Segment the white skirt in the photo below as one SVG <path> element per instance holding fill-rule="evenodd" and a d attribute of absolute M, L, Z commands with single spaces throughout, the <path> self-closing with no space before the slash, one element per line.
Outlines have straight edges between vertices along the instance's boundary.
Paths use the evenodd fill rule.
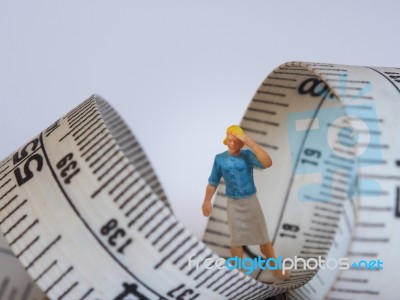
<path fill-rule="evenodd" d="M 270 240 L 263 212 L 256 194 L 254 194 L 246 198 L 236 199 L 228 198 L 227 207 L 227 213 L 231 242 L 231 246 L 260 245 L 267 244 Z"/>

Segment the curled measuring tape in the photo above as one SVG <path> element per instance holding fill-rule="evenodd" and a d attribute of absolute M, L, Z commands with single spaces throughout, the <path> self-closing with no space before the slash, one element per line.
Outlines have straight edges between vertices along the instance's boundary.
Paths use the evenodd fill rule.
<path fill-rule="evenodd" d="M 396 273 L 396 250 L 400 245 L 399 227 L 400 206 L 400 140 L 395 138 L 396 113 L 400 108 L 400 71 L 393 68 L 375 68 L 293 62 L 282 65 L 272 72 L 258 89 L 241 122 L 243 129 L 270 152 L 275 165 L 268 171 L 254 173 L 259 197 L 277 254 L 287 258 L 299 258 L 297 268 L 291 270 L 291 280 L 275 283 L 269 270 L 256 269 L 248 276 L 236 269 L 208 268 L 203 264 L 191 269 L 188 260 L 204 261 L 207 257 L 215 262 L 218 257 L 229 258 L 229 237 L 226 216 L 226 200 L 223 189 L 218 190 L 211 216 L 202 242 L 193 237 L 173 215 L 160 184 L 139 144 L 114 110 L 99 95 L 92 96 L 0 163 L 0 225 L 7 244 L 0 239 L 0 299 L 151 299 L 264 299 L 280 294 L 289 299 L 395 299 L 399 288 L 386 282 Z M 327 264 L 344 258 L 355 265 L 345 269 Z M 355 263 L 366 259 L 384 262 L 383 269 Z M 261 254 L 257 247 L 249 246 L 245 248 L 246 257 L 253 258 Z M 319 259 L 327 262 L 322 269 L 308 263 Z"/>

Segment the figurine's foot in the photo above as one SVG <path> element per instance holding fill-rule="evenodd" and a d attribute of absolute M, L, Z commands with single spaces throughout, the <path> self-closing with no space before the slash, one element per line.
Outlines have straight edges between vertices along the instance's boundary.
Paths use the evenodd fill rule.
<path fill-rule="evenodd" d="M 288 270 L 286 270 L 284 274 L 282 271 L 283 270 L 273 270 L 272 273 L 274 277 L 280 281 L 284 281 L 289 279 L 290 277 L 290 271 Z"/>

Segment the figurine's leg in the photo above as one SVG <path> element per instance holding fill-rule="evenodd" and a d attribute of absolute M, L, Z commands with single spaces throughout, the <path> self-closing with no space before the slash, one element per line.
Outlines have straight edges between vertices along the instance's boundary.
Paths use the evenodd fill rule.
<path fill-rule="evenodd" d="M 232 257 L 238 256 L 239 258 L 243 258 L 244 253 L 243 248 L 242 246 L 231 246 L 231 253 Z"/>
<path fill-rule="evenodd" d="M 274 258 L 277 259 L 274 249 L 271 243 L 269 242 L 267 243 L 259 246 L 262 253 L 266 256 L 266 259 L 270 258 Z M 287 272 L 286 271 L 284 275 L 282 271 L 283 270 L 272 270 L 274 277 L 285 280 L 289 278 L 290 276 L 291 275 Z"/>
<path fill-rule="evenodd" d="M 271 243 L 269 241 L 268 243 L 261 245 L 260 244 L 260 249 L 262 253 L 266 256 L 267 260 L 269 258 L 276 258 L 275 252 L 273 247 Z"/>

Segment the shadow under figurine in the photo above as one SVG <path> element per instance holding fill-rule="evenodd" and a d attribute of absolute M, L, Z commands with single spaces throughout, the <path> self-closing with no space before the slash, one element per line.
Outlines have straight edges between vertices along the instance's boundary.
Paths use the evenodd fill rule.
<path fill-rule="evenodd" d="M 252 139 L 244 134 L 242 128 L 236 125 L 232 125 L 226 129 L 226 137 L 223 142 L 228 148 L 228 150 L 216 155 L 210 177 L 209 177 L 202 209 L 204 216 L 209 217 L 212 211 L 212 207 L 211 200 L 223 176 L 226 185 L 227 205 L 227 212 L 230 236 L 231 252 L 232 257 L 237 256 L 242 259 L 244 254 L 243 246 L 250 245 L 259 245 L 261 251 L 266 258 L 277 258 L 269 237 L 263 212 L 256 194 L 256 189 L 253 177 L 253 167 L 263 169 L 271 167 L 272 163 L 270 155 L 264 150 Z M 290 276 L 287 271 L 284 275 L 281 270 L 272 270 L 273 275 L 278 279 L 285 280 Z M 249 149 L 242 149 L 245 144 Z"/>

